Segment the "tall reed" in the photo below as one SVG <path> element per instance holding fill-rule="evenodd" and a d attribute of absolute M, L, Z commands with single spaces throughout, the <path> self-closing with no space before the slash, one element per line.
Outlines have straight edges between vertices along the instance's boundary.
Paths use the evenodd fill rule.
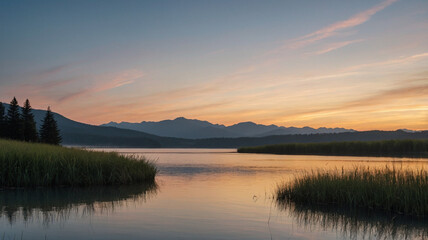
<path fill-rule="evenodd" d="M 141 157 L 131 156 L 123 156 L 113 152 L 99 152 L 42 144 L 28 143 L 6 140 L 0 140 L 0 187 L 26 187 L 49 186 L 78 186 L 127 184 L 147 182 L 153 182 L 156 174 L 157 170 L 154 164 Z"/>
<path fill-rule="evenodd" d="M 332 205 L 351 208 L 351 209 L 362 208 L 415 216 L 428 217 L 428 172 L 424 170 L 410 170 L 398 169 L 387 167 L 383 169 L 371 169 L 363 167 L 358 167 L 351 171 L 340 170 L 332 171 L 315 171 L 296 178 L 290 183 L 284 184 L 278 187 L 277 192 L 277 200 L 280 202 L 294 202 L 299 204 L 316 205 Z"/>

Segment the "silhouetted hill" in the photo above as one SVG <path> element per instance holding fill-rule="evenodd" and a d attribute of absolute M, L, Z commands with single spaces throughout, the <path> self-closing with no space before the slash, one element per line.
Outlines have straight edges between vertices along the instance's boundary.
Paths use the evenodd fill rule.
<path fill-rule="evenodd" d="M 96 126 L 82 123 L 71 120 L 54 112 L 54 116 L 57 121 L 63 140 L 63 145 L 70 145 L 100 147 L 128 147 L 165 148 L 236 148 L 246 146 L 257 146 L 270 144 L 289 143 L 329 142 L 336 141 L 368 141 L 398 139 L 428 139 L 428 131 L 424 131 L 416 132 L 407 130 L 387 131 L 375 131 L 355 132 L 333 133 L 311 134 L 285 135 L 280 135 L 260 137 L 218 138 L 190 139 L 166 137 L 162 137 L 138 131 L 111 127 Z M 43 110 L 33 110 L 38 127 L 39 128 L 46 112 Z M 254 125 L 245 123 L 237 126 L 240 131 Z M 202 129 L 207 126 L 200 120 Z"/>
<path fill-rule="evenodd" d="M 262 137 L 227 138 L 220 138 L 202 139 L 195 141 L 194 147 L 215 148 L 235 148 L 247 146 L 256 146 L 285 143 L 307 143 L 326 142 L 349 141 L 374 141 L 381 140 L 404 139 L 428 139 L 428 131 L 412 132 L 414 133 L 406 132 L 401 130 L 393 131 L 379 131 L 374 131 L 352 132 L 327 134 L 291 135 L 278 135 Z"/>
<path fill-rule="evenodd" d="M 144 121 L 140 123 L 135 123 L 123 122 L 119 123 L 111 122 L 100 126 L 108 126 L 145 132 L 156 135 L 161 136 L 169 137 L 186 138 L 192 139 L 212 137 L 239 137 L 239 136 L 227 130 L 224 125 L 220 125 L 212 124 L 206 121 L 187 119 L 181 117 L 173 120 L 165 120 L 158 122 L 148 122 Z"/>
<path fill-rule="evenodd" d="M 264 125 L 251 122 L 242 122 L 234 125 L 228 126 L 210 123 L 210 122 L 179 117 L 173 120 L 165 120 L 158 122 L 148 122 L 144 121 L 140 123 L 135 123 L 123 122 L 119 123 L 113 122 L 101 125 L 140 131 L 160 136 L 194 139 L 226 137 L 234 138 L 241 137 L 258 137 L 274 135 L 310 134 L 323 133 L 332 133 L 351 132 L 356 131 L 351 129 L 337 128 L 320 128 L 316 129 L 308 127 L 299 128 L 293 127 L 282 127 L 274 125 Z"/>
<path fill-rule="evenodd" d="M 140 147 L 161 147 L 160 143 L 156 140 L 157 136 L 141 132 L 115 128 L 113 127 L 101 127 L 82 123 L 71 120 L 57 113 L 54 113 L 54 117 L 58 124 L 63 141 L 62 142 L 63 145 L 99 146 Z M 46 110 L 41 110 L 33 109 L 33 113 L 36 121 L 37 128 L 39 130 L 46 113 Z M 9 104 L 4 104 L 7 110 Z"/>
<path fill-rule="evenodd" d="M 337 133 L 352 132 L 356 132 L 355 130 L 342 128 L 327 128 L 323 127 L 316 129 L 309 127 L 298 128 L 294 127 L 280 127 L 271 131 L 256 135 L 261 137 L 265 136 L 278 135 L 285 135 L 306 134 L 322 134 Z"/>
<path fill-rule="evenodd" d="M 229 130 L 233 132 L 237 135 L 241 137 L 246 136 L 244 137 L 249 137 L 262 135 L 268 132 L 278 130 L 279 127 L 275 125 L 271 125 L 267 126 L 267 125 L 258 124 L 251 122 L 242 122 L 228 127 Z"/>

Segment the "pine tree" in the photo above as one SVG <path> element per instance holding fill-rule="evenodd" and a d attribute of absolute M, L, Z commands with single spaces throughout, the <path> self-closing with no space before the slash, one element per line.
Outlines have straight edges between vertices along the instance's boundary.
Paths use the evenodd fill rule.
<path fill-rule="evenodd" d="M 0 138 L 5 138 L 7 134 L 6 135 L 5 118 L 4 113 L 5 115 L 5 109 L 2 102 L 0 102 Z"/>
<path fill-rule="evenodd" d="M 11 139 L 18 140 L 24 140 L 23 127 L 23 123 L 21 118 L 20 109 L 20 108 L 17 101 L 15 97 L 14 97 L 10 104 L 6 117 L 7 136 L 6 137 Z"/>
<path fill-rule="evenodd" d="M 22 110 L 22 115 L 24 131 L 24 140 L 28 142 L 37 142 L 38 140 L 38 136 L 37 131 L 36 124 L 34 120 L 34 116 L 32 113 L 32 109 L 29 100 L 27 99 Z"/>
<path fill-rule="evenodd" d="M 60 144 L 62 139 L 61 137 L 57 126 L 57 122 L 56 122 L 52 113 L 50 109 L 50 107 L 48 107 L 40 132 L 40 140 L 41 142 L 55 145 L 59 145 Z"/>

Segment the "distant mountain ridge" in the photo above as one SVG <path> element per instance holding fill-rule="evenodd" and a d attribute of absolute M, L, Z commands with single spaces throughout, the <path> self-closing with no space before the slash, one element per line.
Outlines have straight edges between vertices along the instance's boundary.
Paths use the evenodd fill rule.
<path fill-rule="evenodd" d="M 54 118 L 57 122 L 62 138 L 62 144 L 65 145 L 90 146 L 99 147 L 107 147 L 111 146 L 120 147 L 160 147 L 161 145 L 158 140 L 160 137 L 145 133 L 123 129 L 120 129 L 112 127 L 101 127 L 78 122 L 67 118 L 57 113 L 53 112 Z M 44 118 L 46 114 L 45 110 L 32 109 L 37 129 L 39 130 Z M 7 111 L 9 104 L 3 103 L 3 104 Z"/>
<path fill-rule="evenodd" d="M 247 146 L 255 146 L 284 143 L 298 143 L 321 142 L 344 141 L 369 141 L 399 139 L 428 139 L 428 131 L 413 131 L 409 130 L 385 131 L 368 131 L 354 132 L 332 133 L 308 134 L 286 135 L 277 135 L 261 137 L 250 137 L 228 138 L 223 137 L 199 139 L 192 139 L 165 137 L 158 136 L 138 131 L 113 127 L 107 127 L 91 125 L 71 120 L 55 112 L 54 117 L 58 124 L 63 140 L 62 144 L 72 146 L 99 147 L 157 148 L 235 148 Z M 33 110 L 36 122 L 39 128 L 46 113 L 44 110 Z M 239 128 L 254 125 L 250 123 L 237 125 Z M 201 127 L 210 126 L 208 123 L 201 123 Z M 7 109 L 9 104 L 4 104 Z"/>
<path fill-rule="evenodd" d="M 296 127 L 286 127 L 274 125 L 264 125 L 251 122 L 243 122 L 229 126 L 227 126 L 220 124 L 213 124 L 207 121 L 203 121 L 195 119 L 187 119 L 183 117 L 179 117 L 173 120 L 165 120 L 157 122 L 149 121 L 142 121 L 141 123 L 119 122 L 121 123 L 111 122 L 99 126 L 113 127 L 138 131 L 166 137 L 171 137 L 193 139 L 216 138 L 228 138 L 251 137 L 262 137 L 274 135 L 314 134 L 337 133 L 352 132 L 356 132 L 355 130 L 342 128 L 319 128 L 317 129 L 309 127 L 298 128 Z"/>

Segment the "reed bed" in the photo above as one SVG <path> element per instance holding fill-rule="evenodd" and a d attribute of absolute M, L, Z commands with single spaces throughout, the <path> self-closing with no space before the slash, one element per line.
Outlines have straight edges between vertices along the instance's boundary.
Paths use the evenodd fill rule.
<path fill-rule="evenodd" d="M 267 153 L 278 154 L 301 155 L 338 155 L 361 156 L 383 156 L 406 157 L 428 157 L 428 140 L 386 140 L 384 141 L 363 141 L 316 143 L 295 143 L 285 144 L 269 145 L 254 147 L 243 147 L 238 149 L 238 153 Z"/>
<path fill-rule="evenodd" d="M 113 152 L 100 152 L 42 144 L 20 142 L 0 139 L 0 188 L 28 187 L 51 186 L 79 186 L 128 184 L 148 182 L 153 182 L 157 171 L 155 165 L 143 158 L 132 156 L 123 156 Z"/>
<path fill-rule="evenodd" d="M 361 208 L 399 214 L 415 216 L 424 218 L 428 217 L 428 172 L 424 170 L 410 170 L 398 169 L 387 167 L 383 169 L 371 169 L 363 167 L 357 167 L 351 171 L 340 170 L 330 171 L 314 171 L 295 178 L 291 183 L 285 184 L 278 187 L 276 195 L 279 202 L 292 202 L 297 204 L 316 205 L 332 205 L 354 209 Z"/>

